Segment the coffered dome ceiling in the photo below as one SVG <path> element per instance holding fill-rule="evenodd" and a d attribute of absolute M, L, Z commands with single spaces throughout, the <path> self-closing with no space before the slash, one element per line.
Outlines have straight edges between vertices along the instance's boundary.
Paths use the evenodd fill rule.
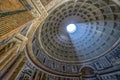
<path fill-rule="evenodd" d="M 44 22 L 41 29 L 40 30 L 39 34 L 40 34 L 39 38 L 40 46 L 44 49 L 45 53 L 54 58 L 61 61 L 83 61 L 95 58 L 106 53 L 115 45 L 115 42 L 117 42 L 120 36 L 120 33 L 119 20 L 117 20 L 120 16 L 119 12 L 120 8 L 115 4 L 112 3 L 114 2 L 107 2 L 107 0 L 88 0 L 81 2 L 83 0 L 78 0 L 77 2 L 73 1 L 71 1 L 67 2 L 53 10 Z M 77 29 L 76 30 L 74 33 L 71 33 L 67 32 L 66 27 L 70 24 L 75 24 Z"/>
<path fill-rule="evenodd" d="M 49 14 L 45 20 L 41 23 L 35 32 L 34 36 L 32 35 L 31 34 L 32 40 L 28 42 L 27 49 L 27 53 L 28 57 L 34 65 L 41 70 L 47 73 L 63 76 L 73 77 L 82 75 L 81 74 L 82 68 L 87 66 L 95 71 L 98 70 L 103 70 L 107 68 L 115 65 L 119 63 L 119 57 L 118 53 L 120 53 L 120 39 L 119 41 L 120 33 L 120 7 L 111 0 L 65 0 L 65 3 L 64 1 L 55 6 L 47 13 Z M 67 31 L 67 27 L 69 24 L 74 24 L 76 27 L 76 31 L 71 33 Z M 111 58 L 113 56 L 116 58 Z"/>

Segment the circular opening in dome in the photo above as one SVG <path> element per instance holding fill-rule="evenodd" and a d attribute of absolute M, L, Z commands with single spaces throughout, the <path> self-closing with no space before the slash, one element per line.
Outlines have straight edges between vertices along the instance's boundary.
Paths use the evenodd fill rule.
<path fill-rule="evenodd" d="M 68 27 L 66 28 L 69 33 L 72 33 L 76 31 L 76 25 L 74 24 L 70 24 L 66 26 Z"/>

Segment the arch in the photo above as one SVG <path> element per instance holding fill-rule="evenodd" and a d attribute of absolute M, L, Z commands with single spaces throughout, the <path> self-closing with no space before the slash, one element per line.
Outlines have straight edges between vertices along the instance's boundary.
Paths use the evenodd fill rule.
<path fill-rule="evenodd" d="M 90 65 L 86 65 L 84 66 L 80 69 L 80 73 L 83 75 L 94 75 L 96 70 L 91 66 Z"/>

